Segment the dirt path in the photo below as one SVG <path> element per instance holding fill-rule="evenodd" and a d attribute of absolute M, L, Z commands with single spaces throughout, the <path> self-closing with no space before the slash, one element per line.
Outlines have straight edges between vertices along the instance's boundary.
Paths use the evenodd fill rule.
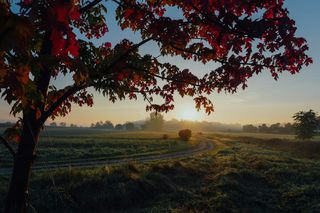
<path fill-rule="evenodd" d="M 151 161 L 171 159 L 187 157 L 194 155 L 203 153 L 212 150 L 214 147 L 211 141 L 207 139 L 200 139 L 203 141 L 199 145 L 194 148 L 188 150 L 171 153 L 155 155 L 147 156 L 123 158 L 108 160 L 109 159 L 101 160 L 83 160 L 75 162 L 63 163 L 50 163 L 41 165 L 37 165 L 33 166 L 33 171 L 42 171 L 73 167 L 71 168 L 91 168 L 109 165 L 121 164 L 126 163 L 133 161 L 138 162 L 147 162 Z M 11 174 L 13 168 L 0 168 L 0 175 Z"/>

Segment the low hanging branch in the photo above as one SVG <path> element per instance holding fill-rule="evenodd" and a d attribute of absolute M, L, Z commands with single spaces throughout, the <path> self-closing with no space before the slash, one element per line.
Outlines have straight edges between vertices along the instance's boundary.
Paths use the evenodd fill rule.
<path fill-rule="evenodd" d="M 0 136 L 0 140 L 9 151 L 12 155 L 14 158 L 15 156 L 15 152 L 12 147 L 11 147 L 6 139 L 2 136 Z"/>

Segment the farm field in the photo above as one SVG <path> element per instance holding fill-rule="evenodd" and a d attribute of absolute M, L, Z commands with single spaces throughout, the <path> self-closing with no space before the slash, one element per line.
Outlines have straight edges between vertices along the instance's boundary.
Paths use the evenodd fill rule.
<path fill-rule="evenodd" d="M 171 133 L 167 132 L 163 133 L 151 132 L 116 132 L 84 128 L 49 128 L 42 133 L 39 144 L 37 148 L 37 156 L 36 165 L 45 165 L 49 163 L 62 163 L 106 159 L 123 158 L 155 155 L 180 151 L 189 149 L 198 144 L 192 140 L 188 142 L 182 141 L 178 139 L 177 133 Z M 4 146 L 0 146 L 0 168 L 7 168 L 12 166 L 13 160 L 12 158 Z M 164 139 L 162 138 L 164 134 L 168 135 L 168 139 Z"/>
<path fill-rule="evenodd" d="M 181 159 L 162 160 L 145 163 L 132 162 L 122 165 L 108 166 L 92 169 L 70 169 L 33 174 L 30 189 L 30 204 L 38 212 L 182 212 L 320 212 L 320 141 L 307 141 L 301 142 L 289 139 L 253 137 L 218 133 L 205 133 L 202 137 L 211 140 L 215 148 L 211 151 L 203 154 Z M 110 138 L 124 138 L 131 139 L 137 143 L 148 143 L 143 138 L 148 137 L 152 144 L 156 144 L 155 133 L 136 132 L 125 135 L 118 135 L 114 133 L 108 133 Z M 0 188 L 0 204 L 4 201 L 9 176 L 0 176 L 1 183 Z"/>

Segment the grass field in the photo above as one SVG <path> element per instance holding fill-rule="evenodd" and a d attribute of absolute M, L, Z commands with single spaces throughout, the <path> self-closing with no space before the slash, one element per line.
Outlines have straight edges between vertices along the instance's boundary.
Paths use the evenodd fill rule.
<path fill-rule="evenodd" d="M 226 134 L 206 133 L 204 137 L 209 138 L 215 143 L 215 149 L 209 153 L 180 160 L 166 160 L 143 164 L 131 163 L 126 165 L 107 167 L 96 169 L 70 169 L 33 175 L 30 187 L 30 204 L 39 212 L 182 212 L 316 212 L 320 212 L 320 142 L 312 141 L 300 142 L 287 139 L 275 139 Z M 0 204 L 4 200 L 8 178 L 0 175 Z"/>
<path fill-rule="evenodd" d="M 255 133 L 237 132 L 215 132 L 214 134 L 222 135 L 226 136 L 241 137 L 250 137 L 262 139 L 275 139 L 273 138 L 280 139 L 285 139 L 295 141 L 299 141 L 295 138 L 296 136 L 292 134 L 281 134 L 263 133 Z M 320 141 L 320 135 L 318 135 L 309 141 Z M 206 134 L 210 134 L 212 133 L 208 133 Z"/>
<path fill-rule="evenodd" d="M 178 139 L 177 133 L 136 132 L 115 132 L 91 129 L 52 128 L 42 132 L 37 152 L 37 156 L 36 165 L 48 163 L 70 162 L 88 160 L 111 159 L 116 158 L 151 155 L 167 153 L 188 149 L 196 144 L 192 142 L 185 142 Z M 0 144 L 0 168 L 12 167 L 13 159 L 5 148 L 5 147 Z M 168 134 L 168 139 L 162 139 L 163 134 Z"/>

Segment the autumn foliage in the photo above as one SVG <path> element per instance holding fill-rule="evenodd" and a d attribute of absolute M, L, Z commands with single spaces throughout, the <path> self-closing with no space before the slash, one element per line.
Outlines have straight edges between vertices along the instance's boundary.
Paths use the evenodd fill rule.
<path fill-rule="evenodd" d="M 0 48 L 0 86 L 3 97 L 12 107 L 12 113 L 16 114 L 30 107 L 37 112 L 37 117 L 43 122 L 48 117 L 64 116 L 71 111 L 71 103 L 92 106 L 93 102 L 92 95 L 86 92 L 86 88 L 92 87 L 104 94 L 112 102 L 126 98 L 135 99 L 138 93 L 149 102 L 147 110 L 167 111 L 173 108 L 174 94 L 193 97 L 198 108 L 203 106 L 208 114 L 213 111 L 213 105 L 204 95 L 222 91 L 235 92 L 238 87 L 246 88 L 247 79 L 264 70 L 269 71 L 276 80 L 281 72 L 297 73 L 303 65 L 307 65 L 313 61 L 305 53 L 308 49 L 304 39 L 295 36 L 296 27 L 293 20 L 288 17 L 288 10 L 283 7 L 283 0 L 247 1 L 201 1 L 197 0 L 181 1 L 112 1 L 117 5 L 116 16 L 118 23 L 122 29 L 129 29 L 141 33 L 141 43 L 134 43 L 127 39 L 112 45 L 107 41 L 98 47 L 89 40 L 107 35 L 108 29 L 104 13 L 107 12 L 105 4 L 84 5 L 79 1 L 51 0 L 45 3 L 41 1 L 24 0 L 20 2 L 20 12 L 16 14 L 11 11 L 13 4 L 1 3 L 0 10 L 1 37 Z M 192 70 L 186 69 L 181 70 L 176 65 L 164 62 L 156 57 L 148 54 L 140 55 L 139 46 L 152 41 L 159 45 L 159 55 L 178 56 L 203 63 L 214 62 L 218 64 L 212 70 L 201 77 Z M 59 90 L 50 84 L 43 88 L 39 88 L 39 82 L 44 74 L 54 78 L 61 74 L 72 75 L 74 83 Z M 168 7 L 177 7 L 181 15 L 177 18 L 166 12 Z M 163 97 L 163 103 L 153 103 L 153 95 Z"/>

